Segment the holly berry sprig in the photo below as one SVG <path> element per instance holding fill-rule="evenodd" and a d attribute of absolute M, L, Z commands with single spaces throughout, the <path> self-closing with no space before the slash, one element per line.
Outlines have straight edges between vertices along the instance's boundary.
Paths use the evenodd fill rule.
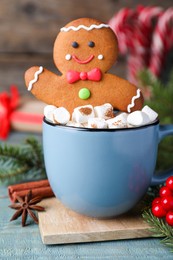
<path fill-rule="evenodd" d="M 146 206 L 142 214 L 143 219 L 150 225 L 149 231 L 153 233 L 153 237 L 161 238 L 160 242 L 171 249 L 171 252 L 173 252 L 173 176 L 170 176 L 166 181 L 165 185 L 160 188 L 159 186 L 150 189 L 147 193 L 147 201 L 144 202 Z M 152 199 L 155 198 L 154 200 Z"/>
<path fill-rule="evenodd" d="M 152 206 L 151 210 L 153 215 L 158 218 L 165 218 L 166 223 L 171 226 L 173 226 L 173 176 L 171 176 L 166 180 L 166 184 L 162 187 L 160 188 L 159 193 L 160 196 L 155 198 L 152 202 Z"/>

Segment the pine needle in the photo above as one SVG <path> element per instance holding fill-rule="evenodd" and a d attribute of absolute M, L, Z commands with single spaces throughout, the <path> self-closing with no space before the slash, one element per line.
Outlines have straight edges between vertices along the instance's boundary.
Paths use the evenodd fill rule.
<path fill-rule="evenodd" d="M 144 70 L 139 73 L 139 84 L 143 86 L 144 89 L 148 87 L 151 91 L 151 97 L 149 100 L 145 100 L 145 105 L 147 105 L 157 112 L 159 115 L 160 124 L 173 124 L 173 70 L 170 74 L 170 77 L 167 83 L 163 84 L 160 79 L 155 78 L 148 70 Z M 170 137 L 167 137 L 159 144 L 158 157 L 156 168 L 158 171 L 168 169 L 172 167 L 173 145 L 173 136 L 168 136 Z"/>
<path fill-rule="evenodd" d="M 145 103 L 155 110 L 159 115 L 160 123 L 165 124 L 173 123 L 173 101 L 172 103 L 173 97 L 173 70 L 170 76 L 169 81 L 165 84 L 164 84 L 158 79 L 154 77 L 153 76 L 148 70 L 144 70 L 140 72 L 139 77 L 140 84 L 145 88 L 150 88 L 152 93 L 150 100 L 146 100 Z"/>
<path fill-rule="evenodd" d="M 161 241 L 162 244 L 170 248 L 172 253 L 173 251 L 173 228 L 167 224 L 164 220 L 156 217 L 152 214 L 151 210 L 146 210 L 148 211 L 144 211 L 142 215 L 144 219 L 151 227 L 150 231 L 153 232 L 153 237 L 163 238 Z"/>
<path fill-rule="evenodd" d="M 5 184 L 7 185 L 20 182 L 23 181 L 28 181 L 41 179 L 45 179 L 46 177 L 44 162 L 43 157 L 42 147 L 38 141 L 34 138 L 27 138 L 24 143 L 23 145 L 14 146 L 6 144 L 0 144 L 0 184 Z"/>

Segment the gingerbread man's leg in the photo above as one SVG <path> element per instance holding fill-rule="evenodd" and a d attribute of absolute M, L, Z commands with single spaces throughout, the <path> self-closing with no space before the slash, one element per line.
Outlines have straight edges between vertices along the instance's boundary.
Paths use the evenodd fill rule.
<path fill-rule="evenodd" d="M 51 103 L 54 98 L 54 94 L 55 94 L 51 89 L 52 86 L 56 86 L 57 85 L 57 81 L 61 78 L 60 77 L 46 69 L 41 66 L 40 67 L 36 66 L 32 67 L 25 72 L 25 81 L 27 89 L 32 92 L 32 94 L 42 101 L 48 104 Z M 51 83 L 51 86 L 48 85 Z"/>

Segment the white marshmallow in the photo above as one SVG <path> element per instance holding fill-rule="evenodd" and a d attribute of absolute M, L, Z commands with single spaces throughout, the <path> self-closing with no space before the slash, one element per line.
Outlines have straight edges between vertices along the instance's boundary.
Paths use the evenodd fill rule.
<path fill-rule="evenodd" d="M 143 107 L 142 111 L 145 112 L 148 116 L 150 118 L 151 122 L 155 121 L 158 116 L 158 114 L 152 109 L 148 106 L 147 105 Z"/>
<path fill-rule="evenodd" d="M 121 123 L 126 125 L 127 123 L 127 121 L 128 113 L 123 112 L 119 114 L 115 117 L 115 120 L 120 121 L 121 121 Z"/>
<path fill-rule="evenodd" d="M 82 106 L 75 108 L 72 116 L 72 120 L 73 120 L 78 123 L 87 123 L 89 118 L 94 118 L 95 114 L 94 115 L 94 110 L 92 105 L 85 105 L 87 106 Z"/>
<path fill-rule="evenodd" d="M 127 124 L 127 128 L 134 128 L 136 126 L 129 124 Z"/>
<path fill-rule="evenodd" d="M 89 118 L 88 121 L 88 128 L 90 128 L 103 129 L 107 128 L 107 124 L 105 119 L 101 118 Z"/>
<path fill-rule="evenodd" d="M 105 119 L 109 119 L 113 117 L 114 117 L 113 108 L 111 104 L 107 103 L 105 104 L 100 106 L 96 106 L 95 105 L 94 110 L 96 117 Z"/>
<path fill-rule="evenodd" d="M 150 119 L 148 115 L 142 111 L 135 111 L 131 113 L 130 113 L 127 118 L 128 125 L 129 124 L 135 126 L 140 126 L 150 123 Z"/>
<path fill-rule="evenodd" d="M 83 125 L 82 124 L 71 121 L 69 121 L 66 125 L 66 126 L 79 127 L 83 127 Z"/>
<path fill-rule="evenodd" d="M 60 107 L 56 108 L 53 112 L 53 116 L 54 122 L 58 124 L 62 124 L 63 125 L 68 123 L 70 119 L 70 113 L 63 107 Z"/>
<path fill-rule="evenodd" d="M 125 128 L 128 126 L 126 125 L 125 125 L 120 122 L 119 122 L 115 121 L 117 122 L 115 122 L 110 123 L 109 121 L 108 126 L 108 128 L 111 129 L 121 128 Z"/>
<path fill-rule="evenodd" d="M 73 110 L 72 117 L 72 122 L 76 122 L 76 114 Z"/>
<path fill-rule="evenodd" d="M 44 115 L 48 121 L 55 123 L 54 122 L 53 116 L 53 112 L 56 108 L 56 107 L 52 105 L 48 105 L 44 107 Z"/>
<path fill-rule="evenodd" d="M 88 128 L 88 122 L 83 123 L 81 124 L 83 128 Z"/>
<path fill-rule="evenodd" d="M 121 113 L 119 114 L 115 117 L 106 121 L 108 125 L 108 128 L 123 128 L 127 127 L 127 118 L 128 114 L 126 113 Z"/>

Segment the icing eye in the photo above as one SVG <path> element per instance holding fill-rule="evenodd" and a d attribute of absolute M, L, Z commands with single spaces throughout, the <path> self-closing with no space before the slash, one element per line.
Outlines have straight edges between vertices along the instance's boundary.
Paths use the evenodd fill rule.
<path fill-rule="evenodd" d="M 93 48 L 95 45 L 96 44 L 92 41 L 89 41 L 88 44 L 89 47 Z"/>
<path fill-rule="evenodd" d="M 78 48 L 79 46 L 79 44 L 78 43 L 74 41 L 75 42 L 71 42 L 73 43 L 71 44 L 73 48 Z"/>

